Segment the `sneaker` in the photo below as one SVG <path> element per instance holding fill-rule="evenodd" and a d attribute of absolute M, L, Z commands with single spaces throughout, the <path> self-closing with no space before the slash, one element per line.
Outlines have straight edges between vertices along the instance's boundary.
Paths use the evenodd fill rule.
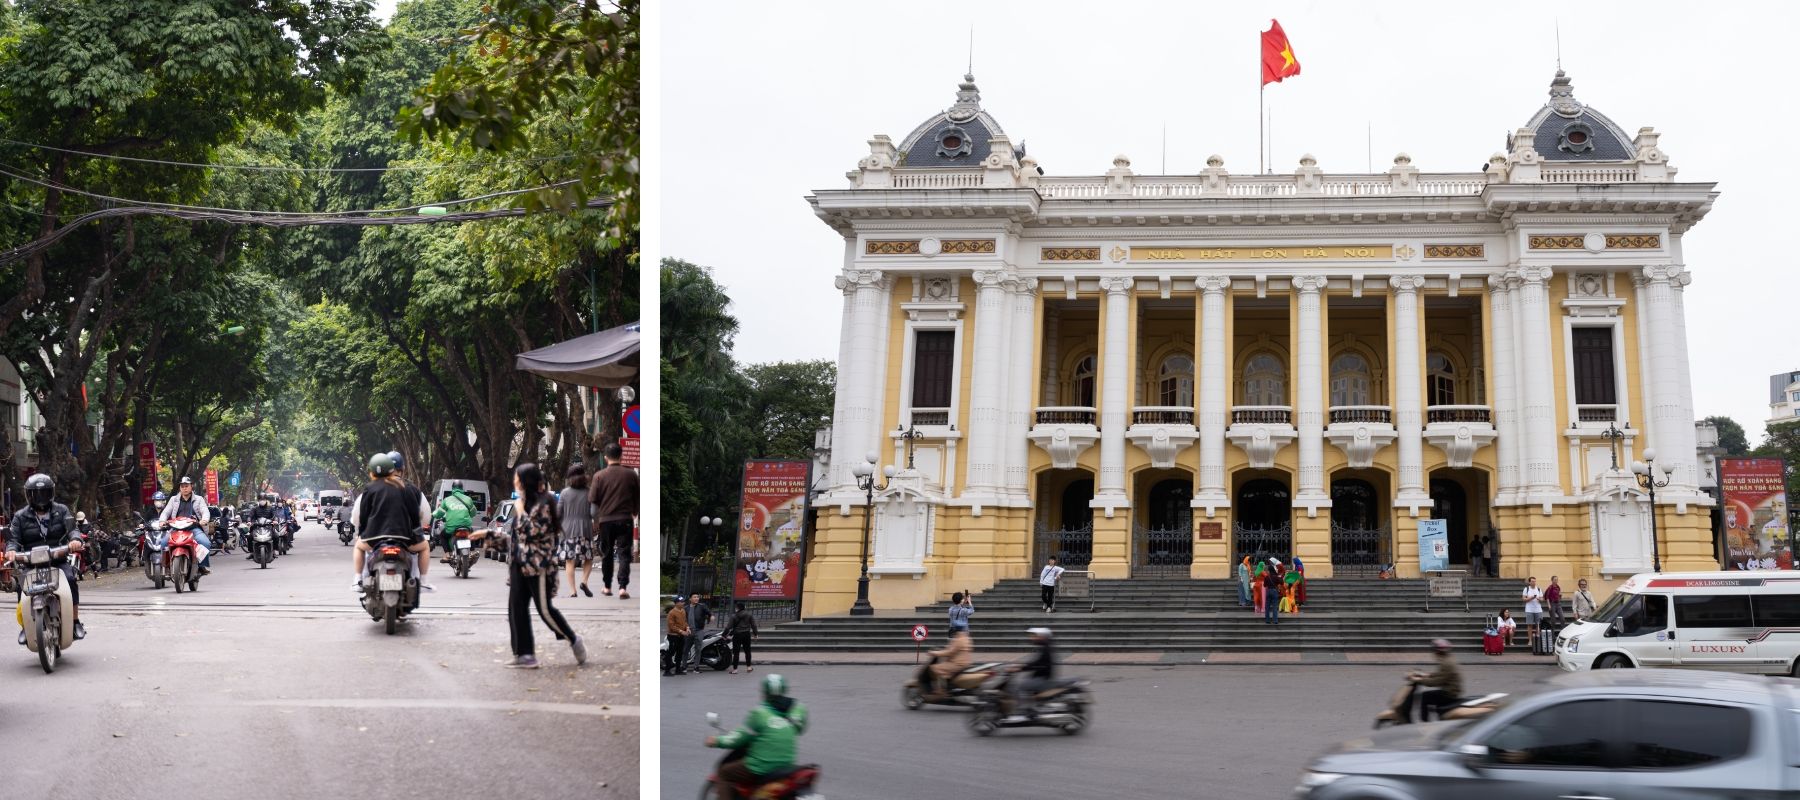
<path fill-rule="evenodd" d="M 575 656 L 578 665 L 584 665 L 588 659 L 583 640 L 577 636 L 571 642 L 571 648 Z"/>
<path fill-rule="evenodd" d="M 86 631 L 84 624 L 78 620 L 75 624 L 75 639 L 80 640 L 85 639 Z"/>
<path fill-rule="evenodd" d="M 363 580 L 359 577 L 354 579 L 353 578 L 352 590 L 360 593 L 363 589 Z"/>
<path fill-rule="evenodd" d="M 534 655 L 517 656 L 512 662 L 505 665 L 507 668 L 526 669 L 536 669 L 540 666 Z"/>
<path fill-rule="evenodd" d="M 435 592 L 437 589 L 434 584 L 420 583 L 420 587 L 423 591 L 430 592 Z"/>

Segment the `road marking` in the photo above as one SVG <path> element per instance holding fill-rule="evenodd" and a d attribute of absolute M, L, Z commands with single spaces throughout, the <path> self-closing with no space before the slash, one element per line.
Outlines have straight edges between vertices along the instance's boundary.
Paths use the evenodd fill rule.
<path fill-rule="evenodd" d="M 639 717 L 639 706 L 605 706 L 569 703 L 410 699 L 345 699 L 306 699 L 245 701 L 242 705 L 277 707 L 366 709 L 402 709 L 516 711 L 537 711 L 577 715 Z"/>

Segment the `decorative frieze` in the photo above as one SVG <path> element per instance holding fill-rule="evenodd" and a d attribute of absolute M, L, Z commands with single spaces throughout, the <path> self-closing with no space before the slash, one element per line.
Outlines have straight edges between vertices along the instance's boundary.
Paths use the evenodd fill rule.
<path fill-rule="evenodd" d="M 867 240 L 865 254 L 870 255 L 915 255 L 921 253 L 919 240 Z"/>
<path fill-rule="evenodd" d="M 941 244 L 941 252 L 945 254 L 994 254 L 997 249 L 997 242 L 993 239 L 953 239 L 951 240 L 943 240 Z"/>
<path fill-rule="evenodd" d="M 1534 235 L 1529 237 L 1529 248 L 1536 250 L 1561 250 L 1584 249 L 1584 237 L 1580 235 Z"/>
<path fill-rule="evenodd" d="M 1100 261 L 1100 247 L 1046 247 L 1041 249 L 1040 256 L 1040 261 Z"/>
<path fill-rule="evenodd" d="M 1661 234 L 1593 234 L 1581 235 L 1557 234 L 1553 235 L 1533 235 L 1527 238 L 1529 248 L 1535 250 L 1573 250 L 1586 249 L 1592 251 L 1611 249 L 1661 249 Z"/>
<path fill-rule="evenodd" d="M 1425 259 L 1477 259 L 1485 257 L 1485 244 L 1425 244 Z"/>
<path fill-rule="evenodd" d="M 1661 245 L 1660 234 L 1608 234 L 1605 238 L 1605 245 L 1607 249 L 1659 249 Z"/>

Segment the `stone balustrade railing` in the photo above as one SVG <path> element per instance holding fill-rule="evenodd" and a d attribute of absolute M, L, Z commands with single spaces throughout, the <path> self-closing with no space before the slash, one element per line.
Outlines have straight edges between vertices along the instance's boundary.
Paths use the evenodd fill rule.
<path fill-rule="evenodd" d="M 1057 200 L 1127 198 L 1146 199 L 1165 198 L 1385 196 L 1407 194 L 1434 196 L 1478 196 L 1494 178 L 1484 173 L 1427 173 L 1410 171 L 1402 173 L 1348 174 L 1214 174 L 1170 176 L 1144 175 L 1042 176 L 1032 181 L 1042 198 Z M 912 169 L 894 168 L 885 186 L 876 185 L 871 188 L 918 189 L 978 189 L 995 185 L 984 169 Z M 1540 183 L 1611 183 L 1638 182 L 1643 179 L 1638 163 L 1607 164 L 1540 162 L 1538 172 Z"/>

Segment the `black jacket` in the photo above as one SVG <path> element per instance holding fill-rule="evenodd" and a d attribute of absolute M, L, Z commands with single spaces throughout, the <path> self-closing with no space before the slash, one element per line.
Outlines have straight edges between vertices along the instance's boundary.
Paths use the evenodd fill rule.
<path fill-rule="evenodd" d="M 356 520 L 356 528 L 365 540 L 384 535 L 397 535 L 410 537 L 422 524 L 419 514 L 420 491 L 411 485 L 396 486 L 385 481 L 378 480 L 368 483 L 361 496 L 360 518 Z"/>
<path fill-rule="evenodd" d="M 54 502 L 50 509 L 40 517 L 36 511 L 28 507 L 19 511 L 11 520 L 11 535 L 6 538 L 6 552 L 27 552 L 39 546 L 57 547 L 67 544 L 71 541 L 85 539 L 78 530 L 72 514 L 66 505 Z"/>
<path fill-rule="evenodd" d="M 740 636 L 747 637 L 758 634 L 759 632 L 757 623 L 752 613 L 747 609 L 733 615 L 725 627 L 726 635 L 732 637 Z"/>
<path fill-rule="evenodd" d="M 1054 678 L 1055 668 L 1055 655 L 1051 641 L 1046 641 L 1038 646 L 1038 650 L 1030 661 L 1025 664 L 1025 672 L 1033 677 L 1048 680 Z"/>

